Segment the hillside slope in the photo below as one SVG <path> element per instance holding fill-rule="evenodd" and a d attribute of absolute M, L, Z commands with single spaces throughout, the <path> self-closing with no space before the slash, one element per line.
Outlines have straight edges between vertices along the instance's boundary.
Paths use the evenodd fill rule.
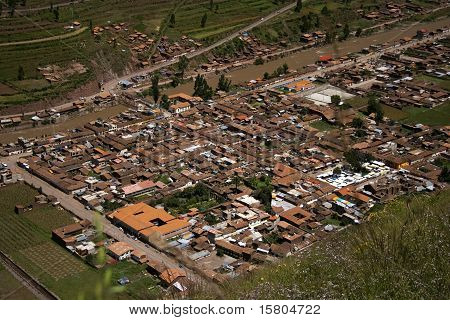
<path fill-rule="evenodd" d="M 450 299 L 450 189 L 431 195 L 412 196 L 405 199 L 398 199 L 379 210 L 373 212 L 370 217 L 370 221 L 360 226 L 353 226 L 306 250 L 298 256 L 285 259 L 277 265 L 268 266 L 250 275 L 232 281 L 223 287 L 223 298 L 232 299 Z M 208 294 L 203 292 L 198 295 L 203 298 L 207 298 Z"/>

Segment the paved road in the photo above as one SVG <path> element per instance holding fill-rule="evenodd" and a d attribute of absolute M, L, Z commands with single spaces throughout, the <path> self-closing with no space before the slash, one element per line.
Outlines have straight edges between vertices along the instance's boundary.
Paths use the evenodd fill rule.
<path fill-rule="evenodd" d="M 36 177 L 17 165 L 17 160 L 21 157 L 25 156 L 28 154 L 23 154 L 2 158 L 1 161 L 6 163 L 14 174 L 20 174 L 24 180 L 32 185 L 36 188 L 42 188 L 42 192 L 47 195 L 55 196 L 63 207 L 81 219 L 86 219 L 92 222 L 94 222 L 96 218 L 93 211 L 87 209 L 71 195 L 66 194 L 42 180 Z M 176 268 L 180 265 L 175 259 L 149 246 L 138 240 L 135 240 L 126 236 L 122 231 L 103 216 L 99 216 L 98 218 L 103 228 L 104 233 L 117 240 L 125 242 L 138 249 L 146 253 L 148 257 L 162 262 L 168 267 Z M 188 273 L 190 278 L 200 282 L 202 278 L 189 269 L 185 269 Z"/>
<path fill-rule="evenodd" d="M 227 42 L 232 40 L 240 35 L 244 32 L 246 32 L 288 11 L 294 8 L 296 4 L 296 1 L 272 13 L 249 25 L 233 33 L 209 46 L 195 51 L 186 55 L 189 59 L 203 54 Z M 143 76 L 161 69 L 178 63 L 178 58 L 176 58 L 171 60 L 159 63 L 144 69 L 124 75 L 124 76 L 115 78 L 103 84 L 103 90 L 112 92 L 116 87 L 118 82 L 122 80 L 128 80 L 135 76 Z M 74 100 L 55 107 L 53 108 L 57 110 L 71 106 L 75 100 Z M 85 98 L 88 100 L 91 100 L 100 93 L 98 92 Z M 7 118 L 15 116 L 22 116 L 22 114 L 1 116 L 0 118 Z M 36 111 L 25 113 L 25 115 L 34 115 Z"/>

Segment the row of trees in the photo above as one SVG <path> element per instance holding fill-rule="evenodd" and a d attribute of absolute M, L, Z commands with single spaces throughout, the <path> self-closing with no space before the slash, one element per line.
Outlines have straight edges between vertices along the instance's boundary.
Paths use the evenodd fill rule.
<path fill-rule="evenodd" d="M 287 64 L 285 62 L 283 65 L 279 67 L 274 71 L 270 74 L 267 72 L 265 72 L 263 76 L 264 80 L 268 80 L 274 78 L 276 78 L 280 76 L 288 73 L 289 68 Z"/>

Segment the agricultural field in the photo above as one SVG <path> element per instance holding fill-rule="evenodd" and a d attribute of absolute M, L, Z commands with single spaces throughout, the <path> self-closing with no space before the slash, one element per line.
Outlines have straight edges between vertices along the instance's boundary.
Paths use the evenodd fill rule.
<path fill-rule="evenodd" d="M 215 0 L 211 9 L 210 1 L 203 0 L 188 0 L 184 1 L 164 0 L 149 1 L 143 0 L 118 1 L 114 0 L 90 0 L 59 7 L 56 1 L 27 1 L 26 7 L 45 7 L 53 3 L 52 9 L 36 10 L 25 13 L 22 6 L 17 6 L 17 11 L 12 17 L 6 14 L 0 17 L 0 103 L 0 107 L 15 105 L 22 105 L 36 101 L 69 98 L 66 94 L 85 84 L 96 85 L 98 81 L 105 81 L 122 75 L 127 71 L 137 68 L 137 64 L 128 47 L 120 44 L 112 45 L 109 37 L 94 37 L 90 31 L 92 27 L 124 23 L 127 30 L 137 30 L 157 40 L 163 30 L 172 41 L 186 35 L 206 43 L 222 37 L 226 33 L 248 24 L 284 5 L 284 1 L 260 0 Z M 87 71 L 83 73 L 74 73 L 56 82 L 49 82 L 37 68 L 53 65 L 67 70 L 75 62 L 83 65 Z M 70 29 L 74 21 L 80 22 L 81 28 L 76 30 Z M 167 28 L 172 12 L 176 21 Z M 201 19 L 207 14 L 205 26 L 201 27 Z"/>
<path fill-rule="evenodd" d="M 17 215 L 14 211 L 14 205 L 19 204 L 27 205 L 33 202 L 37 191 L 23 184 L 17 184 L 0 188 L 0 231 L 3 235 L 0 241 L 0 249 L 30 274 L 61 298 L 66 299 L 89 298 L 118 298 L 127 299 L 156 297 L 159 293 L 156 280 L 145 273 L 145 266 L 134 264 L 130 262 L 122 262 L 99 270 L 92 267 L 51 240 L 51 230 L 74 221 L 69 212 L 51 206 L 47 206 Z M 123 276 L 127 276 L 132 282 L 121 290 L 116 289 L 117 280 Z"/>
<path fill-rule="evenodd" d="M 272 12 L 283 5 L 286 5 L 289 1 L 257 0 L 216 0 L 212 1 L 187 1 L 178 11 L 175 17 L 175 22 L 174 26 L 168 28 L 167 34 L 172 37 L 176 37 L 184 34 L 199 40 L 203 40 L 207 42 L 211 42 L 221 37 L 225 34 L 251 23 L 259 18 Z M 207 18 L 205 26 L 201 28 L 201 23 L 202 17 L 206 14 Z"/>
<path fill-rule="evenodd" d="M 266 43 L 276 43 L 282 40 L 293 43 L 298 43 L 301 34 L 313 31 L 321 30 L 339 37 L 343 34 L 343 28 L 338 26 L 348 24 L 350 31 L 369 28 L 380 23 L 380 21 L 363 19 L 356 11 L 360 9 L 367 13 L 373 11 L 377 11 L 380 1 L 372 1 L 354 0 L 350 1 L 328 0 L 317 0 L 313 1 L 303 0 L 302 8 L 300 12 L 287 12 L 266 24 L 254 29 L 251 33 L 258 37 L 262 41 Z M 414 2 L 425 8 L 430 8 L 434 5 L 424 0 L 414 0 Z M 405 0 L 389 1 L 392 3 L 405 3 Z M 434 15 L 445 15 L 449 12 L 444 10 L 444 12 Z M 419 19 L 424 18 L 418 15 Z"/>
<path fill-rule="evenodd" d="M 32 300 L 36 299 L 33 293 L 26 288 L 22 286 L 22 284 L 0 263 L 0 300 Z"/>

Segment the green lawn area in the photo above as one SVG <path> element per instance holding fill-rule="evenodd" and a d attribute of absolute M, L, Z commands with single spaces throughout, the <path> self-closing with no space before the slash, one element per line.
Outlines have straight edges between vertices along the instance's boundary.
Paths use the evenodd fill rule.
<path fill-rule="evenodd" d="M 385 116 L 393 120 L 402 122 L 408 124 L 421 124 L 431 126 L 443 126 L 450 125 L 450 100 L 441 105 L 436 107 L 432 109 L 426 108 L 410 107 L 406 107 L 402 110 L 388 106 L 382 105 Z"/>
<path fill-rule="evenodd" d="M 36 299 L 33 293 L 26 288 L 22 286 L 22 284 L 7 270 L 5 268 L 1 263 L 0 266 L 0 300 L 10 299 L 13 300 L 32 300 Z"/>
<path fill-rule="evenodd" d="M 390 119 L 398 121 L 406 118 L 408 115 L 407 113 L 399 109 L 385 105 L 382 104 L 381 106 L 385 116 L 389 118 Z"/>
<path fill-rule="evenodd" d="M 450 125 L 450 101 L 448 101 L 443 104 L 439 106 L 432 109 L 424 108 L 407 108 L 403 110 L 407 113 L 407 117 L 402 121 L 409 124 L 414 124 L 419 123 L 424 125 L 435 126 L 443 126 Z"/>
<path fill-rule="evenodd" d="M 99 270 L 92 267 L 51 240 L 51 230 L 74 221 L 71 214 L 63 210 L 50 206 L 46 206 L 18 215 L 14 213 L 14 205 L 19 204 L 27 205 L 33 202 L 37 191 L 23 184 L 15 184 L 0 188 L 0 232 L 2 236 L 0 240 L 0 249 L 30 274 L 36 278 L 50 290 L 63 299 L 91 298 L 149 299 L 158 297 L 159 292 L 156 280 L 144 272 L 145 266 L 127 262 L 122 262 Z M 112 290 L 117 284 L 117 280 L 123 276 L 127 276 L 131 282 L 123 291 L 114 294 Z"/>
<path fill-rule="evenodd" d="M 369 98 L 367 97 L 357 96 L 351 99 L 344 101 L 349 104 L 355 109 L 357 109 L 363 107 L 363 106 L 367 106 Z"/>
<path fill-rule="evenodd" d="M 312 127 L 320 131 L 329 131 L 335 129 L 336 129 L 336 127 L 323 120 L 317 120 L 319 121 L 315 121 L 309 124 Z"/>
<path fill-rule="evenodd" d="M 190 209 L 195 208 L 199 209 L 200 211 L 204 211 L 219 204 L 221 202 L 214 198 L 211 191 L 204 185 L 199 183 L 196 186 L 187 188 L 181 191 L 152 203 L 152 205 L 163 204 L 166 210 L 170 213 L 174 215 L 185 213 Z"/>

